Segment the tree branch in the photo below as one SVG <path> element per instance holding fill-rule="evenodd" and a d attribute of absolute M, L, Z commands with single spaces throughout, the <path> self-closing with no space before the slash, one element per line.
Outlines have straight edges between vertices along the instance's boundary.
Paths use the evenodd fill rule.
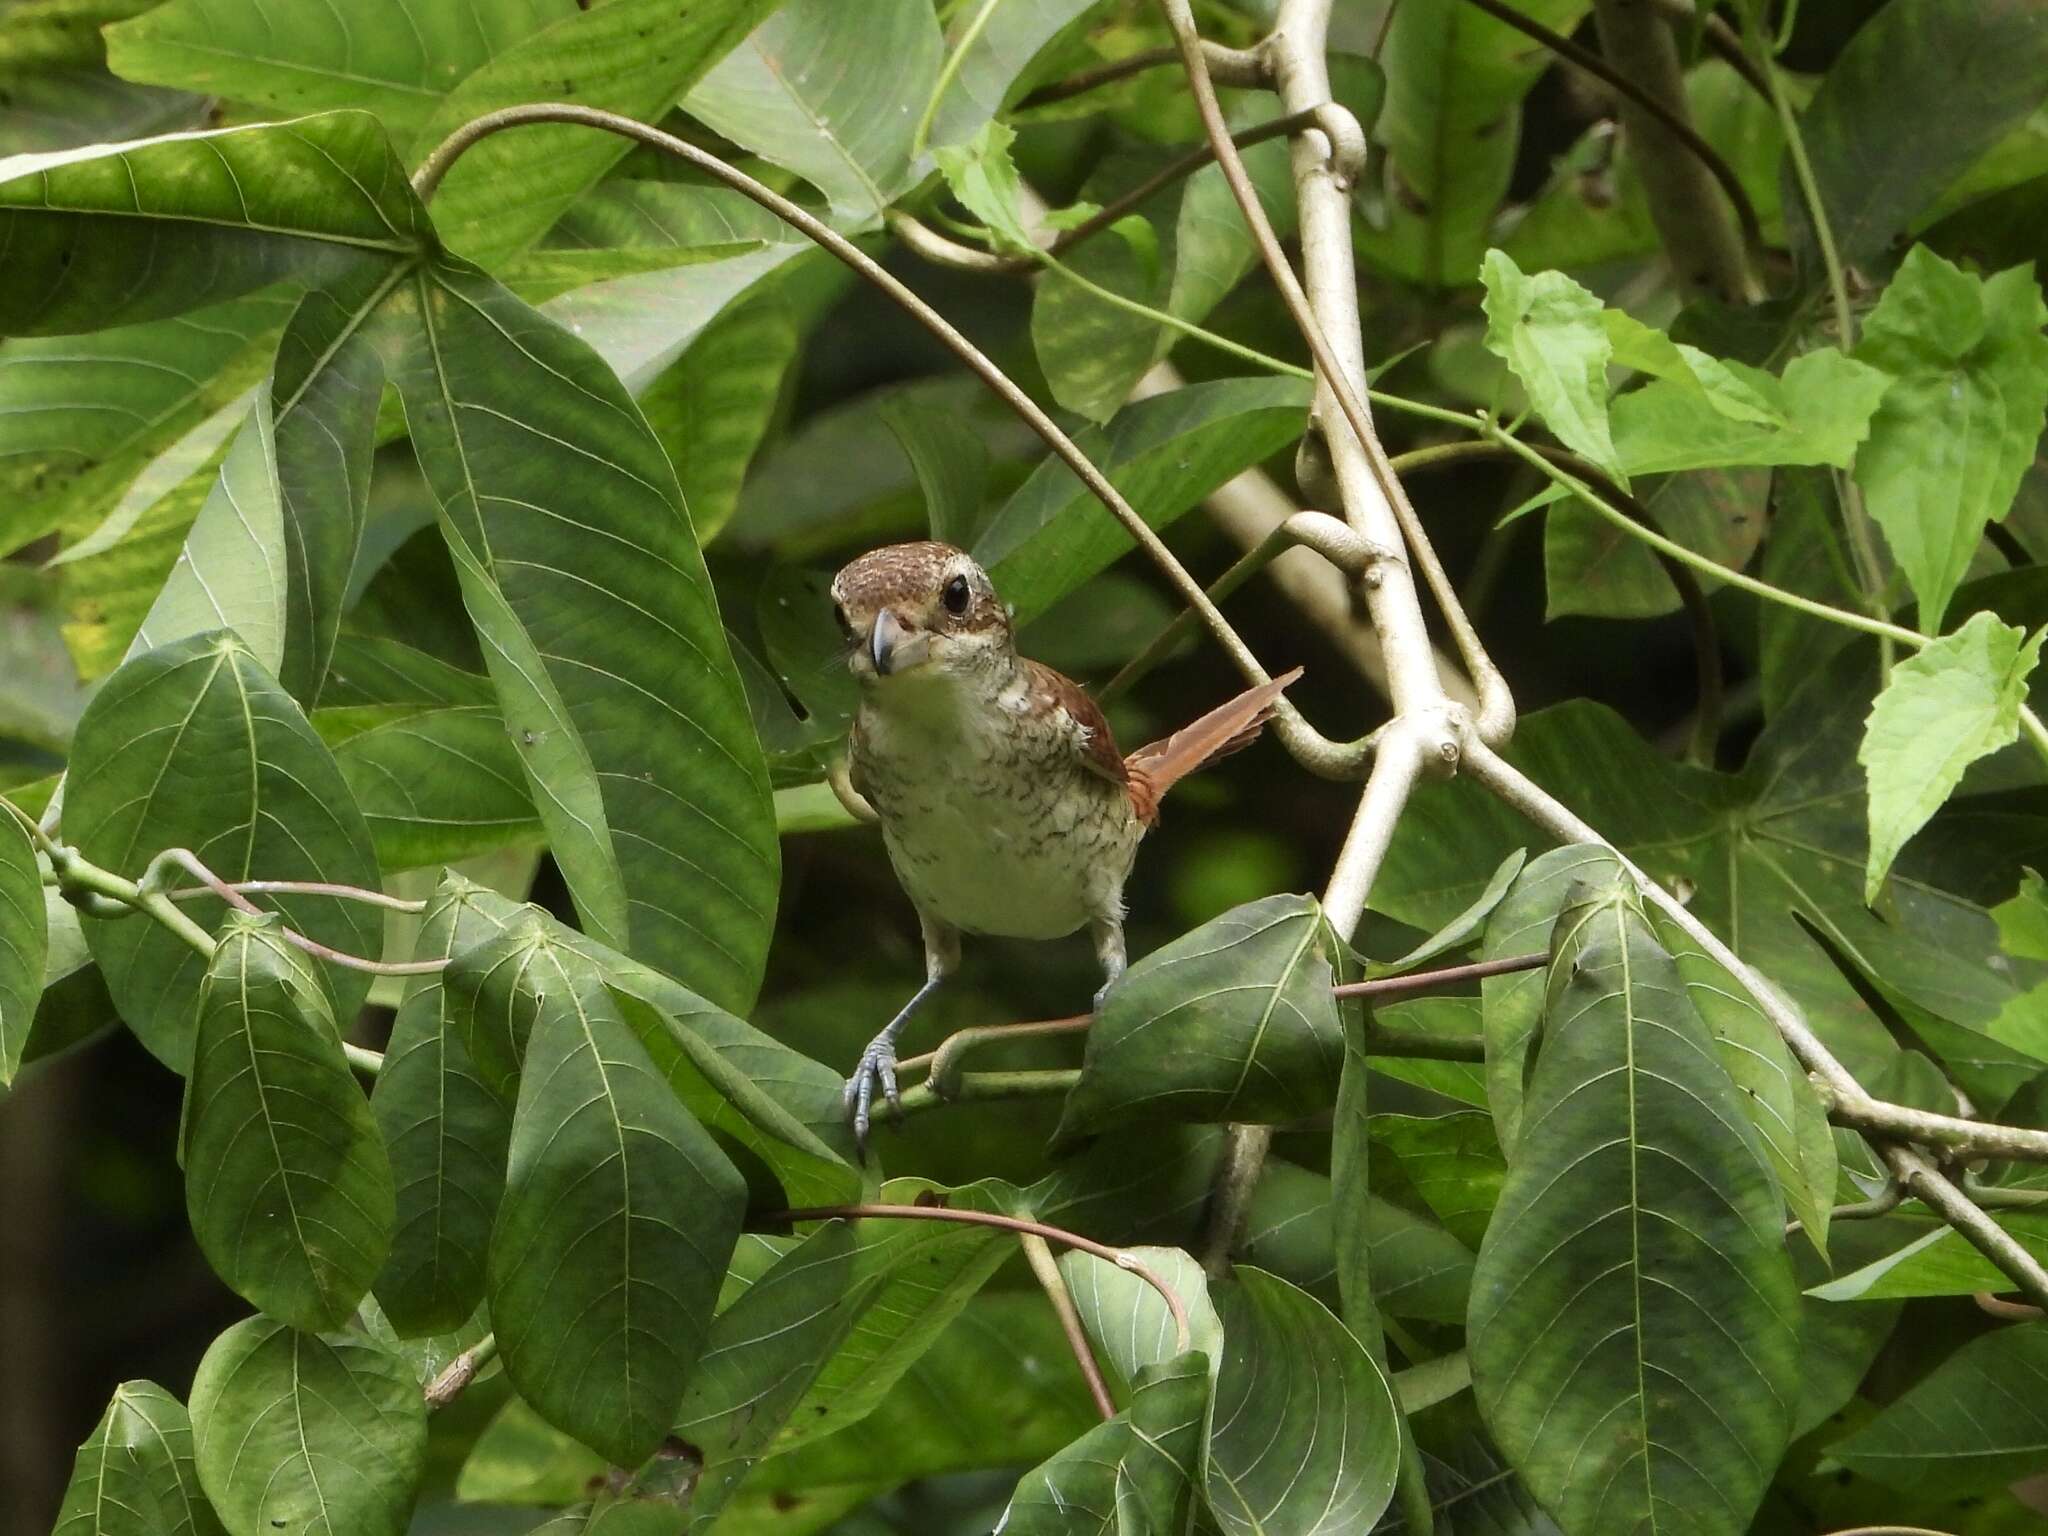
<path fill-rule="evenodd" d="M 1140 51 L 1035 89 L 1019 100 L 1018 109 L 1024 110 L 1073 97 L 1159 66 L 1178 63 L 1181 55 L 1176 48 L 1168 47 Z M 1236 50 L 1214 42 L 1204 42 L 1203 52 L 1213 78 L 1227 85 L 1254 87 L 1270 83 L 1265 63 L 1256 50 Z"/>
<path fill-rule="evenodd" d="M 1021 1234 L 1019 1240 L 1028 1264 L 1039 1281 L 1057 1317 L 1100 1414 L 1107 1421 L 1115 1416 L 1116 1408 L 1091 1349 L 1084 1326 L 1046 1240 L 1036 1234 Z"/>

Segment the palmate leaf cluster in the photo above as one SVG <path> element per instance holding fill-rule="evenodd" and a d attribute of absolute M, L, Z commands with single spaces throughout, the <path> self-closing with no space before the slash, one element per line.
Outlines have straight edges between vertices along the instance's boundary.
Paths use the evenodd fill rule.
<path fill-rule="evenodd" d="M 927 532 L 973 549 L 1013 608 L 1025 648 L 1096 682 L 1146 649 L 1173 614 L 1102 507 L 960 369 L 882 329 L 844 271 L 753 202 L 614 136 L 557 122 L 481 140 L 424 201 L 410 179 L 451 131 L 501 106 L 563 100 L 666 126 L 745 166 L 908 275 L 907 214 L 1028 271 L 930 287 L 1194 565 L 1228 564 L 1194 510 L 1245 470 L 1290 473 L 1313 393 L 1221 171 L 1193 169 L 1051 256 L 1043 251 L 1199 140 L 1182 76 L 1156 68 L 1071 97 L 1037 89 L 1168 40 L 1152 7 L 1112 0 L 349 1 L 303 14 L 242 0 L 16 0 L 0 30 L 0 543 L 16 555 L 0 859 L 0 1081 L 22 1100 L 82 1042 L 125 1030 L 164 1068 L 191 1238 L 248 1314 L 205 1345 L 188 1383 L 123 1382 L 79 1448 L 54 1529 L 99 1533 L 1062 1531 L 1804 1531 L 1885 1518 L 1992 1536 L 2039 1520 L 2048 1321 L 1995 1322 L 1960 1299 L 2013 1283 L 1919 1204 L 1838 1223 L 1886 1185 L 1740 980 L 1638 889 L 1624 857 L 1732 943 L 1874 1094 L 2048 1129 L 2048 821 L 2029 705 L 2048 608 L 2040 229 L 2048 226 L 2048 11 L 2032 0 L 1892 0 L 1867 18 L 1721 8 L 1752 82 L 1701 25 L 1676 32 L 1689 113 L 1758 213 L 1753 292 L 1709 296 L 1651 213 L 1649 160 L 1597 101 L 1562 135 L 1545 52 L 1464 0 L 1341 15 L 1329 75 L 1374 146 L 1353 204 L 1381 426 L 1461 571 L 1527 712 L 1505 755 L 1613 841 L 1559 848 L 1467 778 L 1425 785 L 1399 823 L 1357 936 L 1300 893 L 1334 852 L 1349 803 L 1191 787 L 1168 821 L 1212 840 L 1135 900 L 1141 953 L 1085 1039 L 1010 1081 L 1055 1103 L 924 1114 L 864 1163 L 844 1126 L 839 1074 L 917 973 L 879 849 L 822 783 L 856 705 L 822 572 L 862 546 Z M 1009 1233 L 969 1223 L 787 1217 L 866 1202 L 1022 1217 L 1116 1245 L 1145 1272 L 1076 1249 L 1056 1262 L 1115 1409 L 1103 1419 Z M 1620 687 L 1614 654 L 1665 648 L 1683 607 L 1693 645 L 1736 670 L 1731 708 Z M 1230 1122 L 1277 1130 L 1229 1266 L 1199 1264 Z M 1448 962 L 1538 955 L 1542 964 L 1370 1012 L 1332 985 Z M 2047 1180 L 2026 1164 L 1968 1170 L 2014 1239 L 2048 1257 Z M 1326 649 L 1303 690 L 1315 713 L 1369 729 L 1366 688 Z M 1470 465 L 1484 417 L 1553 452 L 1563 478 Z M 1296 235 L 1289 145 L 1268 138 L 1244 159 L 1282 238 Z M 224 881 L 302 882 L 233 911 L 158 856 L 182 848 Z M 1205 5 L 1202 27 L 1233 46 L 1258 40 L 1272 7 Z M 1262 652 L 1311 646 L 1296 618 L 1238 600 Z M 1584 0 L 1525 0 L 1524 16 L 1598 41 Z M 452 1409 L 426 1391 L 467 1350 L 487 1363 Z M 1016 998 L 973 979 L 971 1023 L 1021 1015 Z M 1659 735 L 1696 703 L 1709 720 L 1684 761 Z M 1234 127 L 1268 121 L 1271 95 L 1225 92 Z M 418 968 L 377 978 L 294 940 Z M 398 893 L 423 908 L 390 914 L 319 885 Z"/>

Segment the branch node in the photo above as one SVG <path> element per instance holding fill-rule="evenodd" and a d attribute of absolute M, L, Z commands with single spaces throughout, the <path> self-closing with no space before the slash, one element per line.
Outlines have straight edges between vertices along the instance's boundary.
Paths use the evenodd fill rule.
<path fill-rule="evenodd" d="M 1330 144 L 1327 160 L 1329 173 L 1340 190 L 1349 191 L 1365 173 L 1368 151 L 1366 136 L 1356 117 L 1349 109 L 1334 101 L 1325 101 L 1312 109 L 1315 126 L 1324 133 Z"/>

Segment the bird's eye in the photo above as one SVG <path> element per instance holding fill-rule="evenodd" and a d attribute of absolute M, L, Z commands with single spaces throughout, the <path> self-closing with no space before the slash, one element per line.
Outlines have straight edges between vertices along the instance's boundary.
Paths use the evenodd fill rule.
<path fill-rule="evenodd" d="M 969 583 L 965 575 L 955 575 L 945 585 L 942 591 L 942 601 L 947 611 L 956 617 L 964 615 L 968 609 L 971 595 Z"/>
<path fill-rule="evenodd" d="M 849 639 L 853 639 L 855 632 L 853 626 L 842 603 L 834 602 L 833 611 L 834 618 L 843 636 Z"/>

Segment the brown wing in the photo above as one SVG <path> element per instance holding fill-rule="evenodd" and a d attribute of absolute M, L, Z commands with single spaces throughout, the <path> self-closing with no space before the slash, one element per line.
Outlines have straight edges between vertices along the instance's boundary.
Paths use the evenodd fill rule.
<path fill-rule="evenodd" d="M 1139 817 L 1149 824 L 1156 819 L 1158 802 L 1176 782 L 1218 758 L 1250 744 L 1258 736 L 1281 693 L 1303 673 L 1299 667 L 1268 683 L 1245 691 L 1164 739 L 1134 750 L 1126 766 L 1127 783 Z"/>
<path fill-rule="evenodd" d="M 1079 685 L 1042 663 L 1027 659 L 1022 662 L 1027 672 L 1032 703 L 1041 708 L 1061 707 L 1084 732 L 1077 749 L 1084 767 L 1121 787 L 1129 783 L 1124 763 L 1102 710 Z"/>

